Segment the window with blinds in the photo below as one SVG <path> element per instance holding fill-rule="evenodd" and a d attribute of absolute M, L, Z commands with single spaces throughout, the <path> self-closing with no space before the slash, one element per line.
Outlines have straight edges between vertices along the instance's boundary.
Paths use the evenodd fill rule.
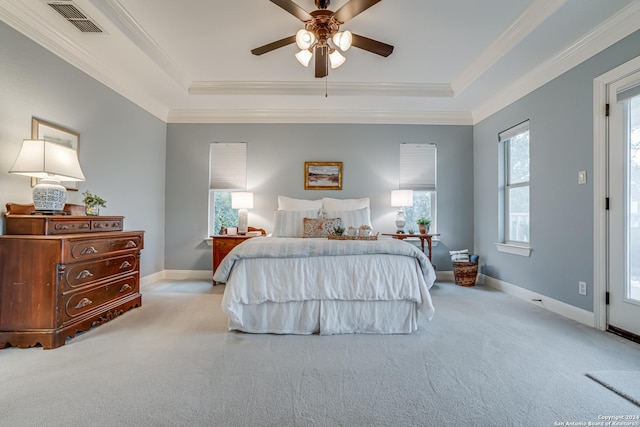
<path fill-rule="evenodd" d="M 404 208 L 406 224 L 405 231 L 417 230 L 417 219 L 422 216 L 431 219 L 430 232 L 437 233 L 436 208 L 437 154 L 437 145 L 432 143 L 404 143 L 400 145 L 399 189 L 413 190 L 414 197 L 413 206 Z"/>
<path fill-rule="evenodd" d="M 209 194 L 209 210 L 208 221 L 209 235 L 217 234 L 222 227 L 237 226 L 237 211 L 231 208 L 231 193 L 238 190 L 245 191 L 247 187 L 247 142 L 229 143 L 215 142 L 210 144 Z"/>

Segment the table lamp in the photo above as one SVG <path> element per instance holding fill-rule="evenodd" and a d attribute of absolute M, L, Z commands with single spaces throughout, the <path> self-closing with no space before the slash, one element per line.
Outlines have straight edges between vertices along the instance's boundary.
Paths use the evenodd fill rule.
<path fill-rule="evenodd" d="M 392 190 L 391 195 L 391 207 L 399 207 L 396 217 L 396 221 L 395 221 L 397 230 L 396 233 L 399 234 L 403 234 L 405 225 L 404 207 L 413 206 L 413 190 Z"/>
<path fill-rule="evenodd" d="M 238 234 L 246 234 L 248 230 L 248 213 L 247 209 L 253 209 L 253 192 L 232 192 L 232 209 L 238 209 Z"/>
<path fill-rule="evenodd" d="M 36 213 L 47 214 L 54 214 L 63 211 L 66 200 L 66 188 L 59 183 L 63 181 L 84 181 L 85 178 L 78 162 L 77 152 L 73 149 L 50 141 L 42 140 L 23 140 L 20 151 L 9 173 L 24 175 L 41 179 L 33 189 L 33 200 Z"/>

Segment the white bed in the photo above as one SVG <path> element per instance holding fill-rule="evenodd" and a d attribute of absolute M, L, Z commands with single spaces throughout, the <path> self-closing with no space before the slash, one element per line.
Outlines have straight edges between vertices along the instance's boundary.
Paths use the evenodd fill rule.
<path fill-rule="evenodd" d="M 427 257 L 413 245 L 394 239 L 368 241 L 262 237 L 250 239 L 233 249 L 216 270 L 214 281 L 226 283 L 222 306 L 229 318 L 229 329 L 255 333 L 301 334 L 380 333 L 410 333 L 418 329 L 418 316 L 423 315 L 430 320 L 434 312 L 429 290 L 435 279 L 435 273 Z"/>

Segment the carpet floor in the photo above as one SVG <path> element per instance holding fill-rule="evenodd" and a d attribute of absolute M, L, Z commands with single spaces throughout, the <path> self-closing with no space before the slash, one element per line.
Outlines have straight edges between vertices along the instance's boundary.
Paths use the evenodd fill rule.
<path fill-rule="evenodd" d="M 587 376 L 607 388 L 632 402 L 640 408 L 640 371 L 598 371 L 588 373 Z M 637 424 L 640 425 L 640 417 Z"/>
<path fill-rule="evenodd" d="M 640 371 L 640 345 L 614 335 L 600 332 L 485 286 L 466 288 L 440 281 L 431 289 L 436 311 L 433 321 L 420 320 L 420 330 L 410 335 L 367 335 L 299 336 L 255 335 L 226 331 L 226 318 L 220 307 L 224 286 L 212 287 L 209 281 L 161 281 L 143 288 L 143 306 L 67 341 L 66 345 L 54 350 L 6 348 L 0 351 L 0 426 L 434 426 L 547 426 L 602 422 L 604 416 L 640 416 L 639 407 L 587 377 L 586 373 L 607 370 Z"/>

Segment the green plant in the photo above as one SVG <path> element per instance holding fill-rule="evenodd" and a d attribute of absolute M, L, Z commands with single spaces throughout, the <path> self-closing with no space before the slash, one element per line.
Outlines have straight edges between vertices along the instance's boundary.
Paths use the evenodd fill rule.
<path fill-rule="evenodd" d="M 419 225 L 423 225 L 428 226 L 431 224 L 431 220 L 430 219 L 423 216 L 420 216 L 416 221 L 417 224 Z"/>
<path fill-rule="evenodd" d="M 106 207 L 106 200 L 103 199 L 99 196 L 91 193 L 87 190 L 82 193 L 84 197 L 83 202 L 85 206 L 89 207 L 98 206 L 102 207 Z"/>
<path fill-rule="evenodd" d="M 345 228 L 341 226 L 338 226 L 334 228 L 333 234 L 337 236 L 341 236 L 344 234 L 345 230 Z"/>

